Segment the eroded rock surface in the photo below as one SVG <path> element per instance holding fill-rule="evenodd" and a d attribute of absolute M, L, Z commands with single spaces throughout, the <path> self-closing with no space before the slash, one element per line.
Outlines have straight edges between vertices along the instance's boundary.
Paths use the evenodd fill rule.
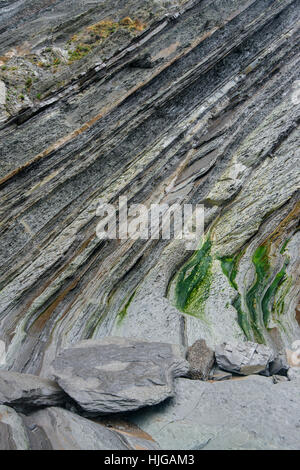
<path fill-rule="evenodd" d="M 214 365 L 215 359 L 214 351 L 207 346 L 205 340 L 197 340 L 192 346 L 188 348 L 187 359 L 190 365 L 190 369 L 188 373 L 188 377 L 195 380 L 206 380 L 208 377 Z"/>
<path fill-rule="evenodd" d="M 150 433 L 163 449 L 186 449 L 193 450 L 208 449 L 212 450 L 223 449 L 229 450 L 244 449 L 265 449 L 270 450 L 283 449 L 300 450 L 299 436 L 300 414 L 299 379 L 294 381 L 274 384 L 270 378 L 259 376 L 250 376 L 243 378 L 213 383 L 183 379 L 176 379 L 176 397 L 165 404 L 135 414 L 132 420 L 145 431 Z"/>
<path fill-rule="evenodd" d="M 183 352 L 178 346 L 169 344 L 144 342 L 120 338 L 109 337 L 102 340 L 89 340 L 83 341 L 68 349 L 62 351 L 53 364 L 52 371 L 59 385 L 79 404 L 82 409 L 91 413 L 100 414 L 123 412 L 147 406 L 156 404 L 174 395 L 173 381 L 175 377 L 184 376 L 188 371 L 188 364 L 183 357 Z"/>
<path fill-rule="evenodd" d="M 23 374 L 11 371 L 0 370 L 0 404 L 5 404 L 13 407 L 19 410 L 24 410 L 36 407 L 43 407 L 57 405 L 62 405 L 66 402 L 68 398 L 64 391 L 53 381 L 28 374 Z"/>
<path fill-rule="evenodd" d="M 34 434 L 34 442 L 32 439 L 32 449 L 35 450 L 48 447 L 53 450 L 123 450 L 136 449 L 136 445 L 148 449 L 155 449 L 160 448 L 153 442 L 147 441 L 144 439 L 135 439 L 112 430 L 100 424 L 77 415 L 61 408 L 51 407 L 36 412 L 23 418 L 30 432 Z"/>
<path fill-rule="evenodd" d="M 27 431 L 26 426 L 22 418 L 17 413 L 14 409 L 4 405 L 0 405 L 0 450 L 26 450 L 30 449 L 30 443 Z"/>
<path fill-rule="evenodd" d="M 121 432 L 116 429 L 113 430 L 99 423 L 92 421 L 61 408 L 56 407 L 46 408 L 35 412 L 27 416 L 18 413 L 13 409 L 9 407 L 0 405 L 0 450 L 129 450 L 146 449 L 150 450 L 159 449 L 159 447 L 151 437 L 145 433 Z"/>
<path fill-rule="evenodd" d="M 295 0 L 250 0 L 171 2 L 117 2 L 79 3 L 70 0 L 67 7 L 62 1 L 52 6 L 50 17 L 45 2 L 38 1 L 29 16 L 25 1 L 3 8 L 1 35 L 0 79 L 6 87 L 5 120 L 1 125 L 0 244 L 0 338 L 6 345 L 6 362 L 1 367 L 47 377 L 51 362 L 61 350 L 81 340 L 112 335 L 189 345 L 202 337 L 210 348 L 225 341 L 247 340 L 265 343 L 280 353 L 300 336 L 299 318 L 296 311 L 299 296 L 298 269 L 299 174 L 296 170 L 299 145 L 297 122 L 299 118 L 296 35 L 299 11 Z M 98 201 L 113 202 L 121 195 L 127 195 L 128 203 L 201 203 L 205 205 L 205 236 L 195 253 L 186 250 L 182 240 L 99 240 L 96 235 Z"/>
<path fill-rule="evenodd" d="M 300 87 L 298 47 L 299 9 L 297 0 L 179 0 L 168 2 L 158 0 L 88 1 L 21 0 L 17 2 L 0 1 L 0 142 L 0 368 L 49 378 L 51 363 L 62 351 L 83 340 L 97 340 L 109 336 L 176 344 L 185 347 L 202 338 L 211 349 L 224 342 L 235 343 L 249 341 L 265 345 L 281 356 L 300 337 L 299 228 L 300 203 L 299 144 Z M 205 231 L 197 250 L 190 252 L 181 239 L 126 239 L 100 240 L 95 233 L 99 218 L 96 213 L 99 201 L 115 204 L 120 196 L 126 196 L 129 204 L 204 204 Z M 167 379 L 155 375 L 155 383 L 146 387 L 165 390 L 161 397 L 173 393 Z M 90 403 L 93 382 L 99 385 L 97 371 L 82 402 Z M 270 374 L 285 373 L 287 367 L 273 364 Z M 237 432 L 229 444 L 238 447 L 241 433 Z M 280 428 L 274 423 L 275 443 L 279 443 Z M 275 387 L 278 393 L 286 384 L 278 382 Z M 143 404 L 141 400 L 133 398 L 134 406 Z M 13 437 L 7 445 L 16 445 Z"/>
<path fill-rule="evenodd" d="M 275 359 L 274 352 L 269 348 L 265 346 L 250 342 L 234 344 L 226 343 L 217 346 L 215 352 L 217 364 L 218 364 L 220 368 L 228 371 L 243 375 L 248 375 L 265 372 L 269 376 L 269 364 Z"/>

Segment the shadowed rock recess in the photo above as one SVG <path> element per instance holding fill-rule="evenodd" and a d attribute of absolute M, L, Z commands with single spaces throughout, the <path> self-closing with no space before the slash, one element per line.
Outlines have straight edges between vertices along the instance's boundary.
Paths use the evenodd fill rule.
<path fill-rule="evenodd" d="M 206 383 L 188 379 L 207 377 L 213 364 L 213 353 L 219 344 L 259 343 L 279 357 L 300 337 L 299 226 L 300 202 L 299 140 L 300 92 L 299 61 L 299 0 L 89 0 L 0 0 L 0 369 L 28 375 L 20 387 L 21 376 L 0 376 L 0 448 L 92 448 L 96 449 L 181 448 L 299 448 L 300 407 L 298 362 L 287 375 L 294 380 L 278 383 L 267 377 L 230 378 L 225 382 Z M 196 251 L 186 251 L 184 239 L 100 240 L 96 235 L 98 202 L 117 203 L 119 196 L 126 196 L 130 204 L 203 204 L 205 209 L 205 232 Z M 188 373 L 184 354 L 177 358 L 174 351 L 184 351 L 199 339 L 212 354 L 204 373 L 193 364 L 196 374 Z M 130 413 L 125 427 L 92 419 L 83 412 L 117 412 L 154 404 L 173 396 L 163 404 Z M 123 357 L 115 346 L 115 364 L 105 349 L 105 337 L 115 337 L 116 344 L 136 344 L 136 363 L 132 350 Z M 83 339 L 102 346 L 75 359 Z M 110 396 L 117 381 L 119 397 L 110 404 L 94 393 L 94 388 Z M 133 376 L 136 396 L 127 383 L 120 367 Z M 35 407 L 43 401 L 44 409 L 26 410 L 32 399 Z M 108 383 L 102 388 L 101 367 Z M 17 413 L 24 399 L 23 415 Z M 251 402 L 244 411 L 242 400 Z M 78 372 L 78 384 L 72 381 Z"/>

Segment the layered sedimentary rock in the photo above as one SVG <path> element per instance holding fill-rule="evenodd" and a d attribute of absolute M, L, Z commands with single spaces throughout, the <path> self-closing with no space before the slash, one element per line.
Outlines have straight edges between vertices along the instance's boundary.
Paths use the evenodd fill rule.
<path fill-rule="evenodd" d="M 268 345 L 280 353 L 300 336 L 299 303 L 299 130 L 298 30 L 299 10 L 297 0 L 214 0 L 165 2 L 161 1 L 89 2 L 40 0 L 1 3 L 0 38 L 0 121 L 1 158 L 0 183 L 0 339 L 5 350 L 1 360 L 1 368 L 48 377 L 50 365 L 60 351 L 83 339 L 98 339 L 110 335 L 139 338 L 189 346 L 202 337 L 211 348 L 222 342 L 253 341 Z M 96 235 L 98 201 L 116 202 L 119 196 L 127 196 L 128 204 L 137 203 L 196 203 L 205 205 L 205 233 L 195 253 L 186 250 L 183 240 L 99 240 Z"/>

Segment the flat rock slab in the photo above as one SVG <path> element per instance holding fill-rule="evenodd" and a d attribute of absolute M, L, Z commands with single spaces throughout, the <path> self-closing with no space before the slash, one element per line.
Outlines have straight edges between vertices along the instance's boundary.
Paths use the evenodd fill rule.
<path fill-rule="evenodd" d="M 300 397 L 299 392 L 300 380 L 277 383 L 275 386 L 270 378 L 257 375 L 216 382 L 193 381 L 181 378 L 175 381 L 176 394 L 174 398 L 158 406 L 131 414 L 130 419 L 142 429 L 153 437 L 160 445 L 164 449 L 198 450 L 202 449 L 219 450 L 244 449 L 271 450 L 280 449 L 284 450 L 295 449 L 300 450 L 299 430 L 300 424 Z"/>
<path fill-rule="evenodd" d="M 183 357 L 183 352 L 179 346 L 163 343 L 146 342 L 114 337 L 108 337 L 100 340 L 85 340 L 68 349 L 62 351 L 54 361 L 52 371 L 60 386 L 79 404 L 81 408 L 90 413 L 103 414 L 123 412 L 159 403 L 174 394 L 173 383 L 173 378 L 185 375 L 190 367 Z"/>
<path fill-rule="evenodd" d="M 264 372 L 268 375 L 269 364 L 275 359 L 275 355 L 271 349 L 264 345 L 251 342 L 241 342 L 236 344 L 226 343 L 216 346 L 216 350 L 215 352 L 217 364 L 221 369 L 243 375 L 249 375 Z"/>
<path fill-rule="evenodd" d="M 0 404 L 6 404 L 18 410 L 18 411 L 30 408 L 46 406 L 61 405 L 69 398 L 61 388 L 53 381 L 29 374 L 24 374 L 16 372 L 0 370 Z"/>
<path fill-rule="evenodd" d="M 24 418 L 30 437 L 31 449 L 36 450 L 42 449 L 65 450 L 132 450 L 138 447 L 146 449 L 159 449 L 159 447 L 154 441 L 150 442 L 140 438 L 136 438 L 119 433 L 100 424 L 77 415 L 64 409 L 56 407 L 50 407 L 36 412 Z"/>

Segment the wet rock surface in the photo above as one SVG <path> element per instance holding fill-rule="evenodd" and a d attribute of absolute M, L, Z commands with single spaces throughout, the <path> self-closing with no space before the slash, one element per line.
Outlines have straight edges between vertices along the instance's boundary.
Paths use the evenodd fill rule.
<path fill-rule="evenodd" d="M 144 342 L 120 338 L 109 337 L 102 340 L 91 340 L 83 341 L 72 347 L 61 352 L 53 363 L 52 372 L 59 385 L 79 404 L 82 409 L 91 413 L 100 414 L 118 413 L 156 404 L 174 395 L 173 382 L 174 378 L 185 375 L 188 370 L 188 364 L 183 357 L 183 351 L 177 346 L 169 344 Z"/>

